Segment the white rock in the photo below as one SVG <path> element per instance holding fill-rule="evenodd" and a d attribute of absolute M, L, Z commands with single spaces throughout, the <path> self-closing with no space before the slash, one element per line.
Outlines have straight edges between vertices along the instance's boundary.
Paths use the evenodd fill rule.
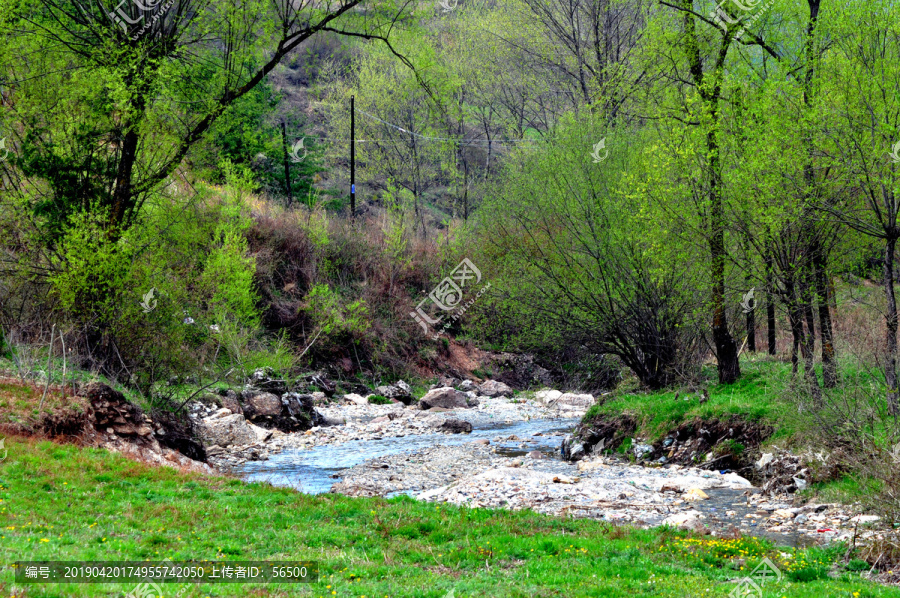
<path fill-rule="evenodd" d="M 344 399 L 348 400 L 357 405 L 364 406 L 369 404 L 367 398 L 361 396 L 361 395 L 354 393 L 349 393 L 344 395 Z"/>
<path fill-rule="evenodd" d="M 761 457 L 756 463 L 755 465 L 757 469 L 762 469 L 766 467 L 766 466 L 774 461 L 774 455 L 771 453 L 764 453 Z"/>
<path fill-rule="evenodd" d="M 694 501 L 705 500 L 709 498 L 709 497 L 704 491 L 699 488 L 692 488 L 683 494 L 682 498 L 686 501 Z"/>
<path fill-rule="evenodd" d="M 744 478 L 733 472 L 721 475 L 721 480 L 727 483 L 734 487 L 742 488 L 743 487 L 749 488 L 753 486 L 751 482 Z"/>
<path fill-rule="evenodd" d="M 561 396 L 564 394 L 561 391 L 548 389 L 544 389 L 534 393 L 534 398 L 539 402 L 545 405 L 547 405 L 557 400 Z"/>
<path fill-rule="evenodd" d="M 570 407 L 583 409 L 585 410 L 593 405 L 595 401 L 593 395 L 587 394 L 563 393 L 556 400 L 556 404 L 562 407 Z"/>

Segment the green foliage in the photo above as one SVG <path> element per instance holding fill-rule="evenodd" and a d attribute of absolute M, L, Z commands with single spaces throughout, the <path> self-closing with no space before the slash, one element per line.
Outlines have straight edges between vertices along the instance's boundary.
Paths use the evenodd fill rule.
<path fill-rule="evenodd" d="M 202 267 L 199 283 L 206 291 L 208 308 L 217 322 L 225 322 L 233 319 L 242 326 L 253 329 L 259 325 L 259 317 L 256 307 L 258 298 L 253 288 L 253 277 L 255 266 L 255 259 L 249 255 L 248 246 L 244 233 L 250 225 L 249 217 L 244 213 L 243 196 L 251 184 L 249 171 L 245 168 L 235 168 L 229 161 L 223 167 L 232 196 L 227 198 L 223 208 L 223 217 L 213 233 L 209 255 Z"/>
<path fill-rule="evenodd" d="M 71 216 L 72 222 L 60 244 L 61 268 L 51 276 L 50 280 L 63 306 L 74 313 L 88 314 L 111 309 L 110 300 L 121 287 L 128 273 L 132 255 L 125 243 L 115 243 L 110 241 L 106 233 L 106 214 L 101 211 L 93 213 L 83 213 Z"/>
<path fill-rule="evenodd" d="M 372 404 L 385 405 L 393 403 L 391 400 L 381 395 L 372 395 L 368 397 L 368 402 Z"/>
<path fill-rule="evenodd" d="M 219 200 L 210 195 L 191 200 L 176 196 L 157 197 L 148 205 L 139 225 L 128 229 L 116 239 L 108 236 L 104 212 L 75 214 L 60 244 L 60 260 L 50 278 L 52 291 L 70 316 L 73 326 L 96 330 L 106 339 L 91 348 L 109 375 L 128 370 L 131 383 L 149 395 L 157 380 L 203 368 L 210 372 L 235 366 L 247 360 L 255 362 L 259 316 L 253 278 L 256 263 L 249 254 L 244 234 L 250 222 L 243 205 L 249 174 L 228 164 L 224 165 L 232 184 Z M 114 344 L 115 350 L 104 355 L 102 348 Z M 284 358 L 274 357 L 274 361 L 284 364 Z"/>
<path fill-rule="evenodd" d="M 368 329 L 367 308 L 363 300 L 357 300 L 344 304 L 340 296 L 335 293 L 327 284 L 317 284 L 311 289 L 306 298 L 306 310 L 323 334 L 330 336 L 359 334 Z"/>

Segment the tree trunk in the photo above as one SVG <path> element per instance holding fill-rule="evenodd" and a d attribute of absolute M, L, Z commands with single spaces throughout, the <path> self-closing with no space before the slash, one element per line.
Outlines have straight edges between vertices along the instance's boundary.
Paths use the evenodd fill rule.
<path fill-rule="evenodd" d="M 898 393 L 896 368 L 897 360 L 897 338 L 898 320 L 896 298 L 894 288 L 894 256 L 897 238 L 889 236 L 886 241 L 883 270 L 884 287 L 887 301 L 886 326 L 886 346 L 887 354 L 885 366 L 885 374 L 887 389 L 887 403 L 890 414 L 896 417 L 900 414 L 900 404 L 898 404 Z"/>
<path fill-rule="evenodd" d="M 122 143 L 120 156 L 116 178 L 116 183 L 113 195 L 113 203 L 110 215 L 111 230 L 116 237 L 120 234 L 122 225 L 124 224 L 129 213 L 134 206 L 134 198 L 132 192 L 132 176 L 137 157 L 137 148 L 139 141 L 139 135 L 133 127 L 125 133 Z"/>
<path fill-rule="evenodd" d="M 814 355 L 816 334 L 815 325 L 815 315 L 813 309 L 812 285 L 810 279 L 810 272 L 805 268 L 802 275 L 801 293 L 801 301 L 802 311 L 806 326 L 807 331 L 806 338 L 811 353 Z"/>
<path fill-rule="evenodd" d="M 755 309 L 747 313 L 746 320 L 746 324 L 748 337 L 747 346 L 749 352 L 756 352 L 756 336 Z"/>
<path fill-rule="evenodd" d="M 765 258 L 766 266 L 766 305 L 767 327 L 768 353 L 771 355 L 775 355 L 777 351 L 776 342 L 776 318 L 774 294 L 774 282 L 772 270 L 773 265 L 771 256 L 767 254 Z"/>
<path fill-rule="evenodd" d="M 821 243 L 816 241 L 813 250 L 813 264 L 815 271 L 815 288 L 819 318 L 819 324 L 821 343 L 821 358 L 823 366 L 823 387 L 832 388 L 838 384 L 838 375 L 835 355 L 833 329 L 831 315 L 828 279 L 827 274 L 827 257 Z"/>
<path fill-rule="evenodd" d="M 741 376 L 737 346 L 728 328 L 725 307 L 725 271 L 726 259 L 725 234 L 725 221 L 721 193 L 718 154 L 719 150 L 715 130 L 710 130 L 707 136 L 707 145 L 710 151 L 710 189 L 709 193 L 711 201 L 710 218 L 710 237 L 712 292 L 713 324 L 712 329 L 718 365 L 719 383 L 729 384 L 738 380 Z"/>
<path fill-rule="evenodd" d="M 758 300 L 754 298 L 752 309 L 746 312 L 747 348 L 748 352 L 756 352 L 756 323 L 755 318 L 756 308 L 758 304 Z M 750 277 L 748 273 L 746 280 L 748 288 L 750 285 Z"/>
<path fill-rule="evenodd" d="M 806 308 L 802 296 L 797 294 L 795 285 L 791 283 L 787 288 L 788 294 L 788 308 L 792 331 L 794 338 L 794 350 L 792 356 L 793 371 L 795 375 L 798 369 L 797 348 L 799 348 L 804 364 L 805 377 L 808 383 L 810 392 L 817 406 L 821 405 L 821 392 L 814 368 L 813 352 L 810 346 L 810 338 L 804 331 L 804 319 Z"/>

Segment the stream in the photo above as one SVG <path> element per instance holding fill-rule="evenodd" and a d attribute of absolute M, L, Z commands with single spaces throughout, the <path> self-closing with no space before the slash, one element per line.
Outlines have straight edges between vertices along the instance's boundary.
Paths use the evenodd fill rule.
<path fill-rule="evenodd" d="M 580 420 L 572 419 L 538 419 L 501 423 L 478 423 L 470 434 L 428 433 L 350 441 L 338 444 L 325 444 L 310 448 L 289 448 L 262 461 L 247 461 L 232 471 L 248 481 L 263 481 L 278 486 L 290 487 L 307 494 L 327 493 L 349 470 L 370 460 L 382 460 L 436 447 L 460 447 L 481 440 L 488 440 L 497 459 L 521 457 L 538 450 L 545 458 L 533 461 L 530 457 L 521 459 L 533 464 L 535 470 L 570 476 L 582 476 L 576 465 L 561 460 L 559 448 L 563 438 Z M 730 488 L 712 487 L 704 490 L 710 498 L 682 506 L 665 506 L 674 499 L 661 500 L 654 511 L 649 509 L 633 521 L 649 525 L 658 525 L 670 514 L 689 508 L 701 512 L 705 517 L 704 521 L 710 528 L 726 531 L 736 527 L 746 534 L 770 538 L 780 545 L 796 546 L 814 543 L 812 539 L 796 530 L 774 533 L 766 531 L 767 521 L 745 517 L 759 513 L 758 507 L 748 502 L 747 495 L 758 493 L 758 488 Z M 648 484 L 669 474 L 664 468 L 638 467 L 624 460 L 611 460 L 602 476 L 617 483 L 632 484 L 633 488 L 649 489 Z M 611 505 L 588 516 L 613 521 L 628 508 Z M 422 488 L 384 493 L 386 497 L 402 494 L 418 495 Z"/>
<path fill-rule="evenodd" d="M 477 427 L 469 434 L 450 435 L 441 433 L 411 435 L 360 441 L 352 441 L 336 445 L 323 445 L 310 449 L 288 449 L 281 453 L 273 455 L 266 461 L 250 461 L 235 469 L 235 473 L 250 481 L 265 481 L 278 486 L 287 486 L 309 494 L 327 493 L 337 480 L 335 476 L 341 472 L 367 460 L 414 451 L 437 445 L 454 446 L 473 442 L 480 439 L 489 440 L 496 448 L 498 454 L 506 456 L 518 456 L 537 449 L 549 457 L 559 459 L 559 447 L 563 437 L 577 425 L 579 419 L 534 419 L 529 421 L 489 424 Z M 525 448 L 520 447 L 522 441 L 509 441 L 493 442 L 496 437 L 514 435 L 520 438 L 532 438 L 535 433 L 543 433 Z"/>

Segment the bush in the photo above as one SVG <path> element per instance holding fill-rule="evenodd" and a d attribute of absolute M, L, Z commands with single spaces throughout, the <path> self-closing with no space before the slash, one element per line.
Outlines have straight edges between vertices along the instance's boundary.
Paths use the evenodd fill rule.
<path fill-rule="evenodd" d="M 372 395 L 368 397 L 368 402 L 371 404 L 384 405 L 391 404 L 393 401 L 381 395 Z"/>
<path fill-rule="evenodd" d="M 492 290 L 472 309 L 479 315 L 469 328 L 475 335 L 512 349 L 551 354 L 565 348 L 570 358 L 589 360 L 605 355 L 615 356 L 652 390 L 661 388 L 688 374 L 699 364 L 700 328 L 692 317 L 702 311 L 701 283 L 690 264 L 698 258 L 689 248 L 679 252 L 669 249 L 666 231 L 649 231 L 641 214 L 626 197 L 627 181 L 622 180 L 630 159 L 626 139 L 620 138 L 619 165 L 605 162 L 603 168 L 595 168 L 587 151 L 591 139 L 605 136 L 590 123 L 573 118 L 563 123 L 548 143 L 522 148 L 509 163 L 503 184 L 493 199 L 486 202 L 477 215 L 478 262 L 482 270 L 491 272 Z M 597 378 L 583 381 L 591 387 L 611 385 L 618 379 L 609 362 L 598 361 Z"/>
<path fill-rule="evenodd" d="M 254 261 L 243 236 L 250 219 L 244 204 L 247 188 L 247 173 L 225 165 L 230 183 L 223 194 L 201 186 L 199 196 L 189 200 L 176 194 L 152 197 L 146 204 L 141 219 L 114 236 L 108 228 L 108 219 L 102 210 L 73 214 L 61 236 L 57 253 L 61 259 L 47 262 L 49 297 L 16 298 L 20 302 L 57 306 L 51 320 L 68 331 L 69 347 L 78 356 L 72 365 L 96 370 L 112 378 L 120 378 L 149 396 L 158 382 L 187 375 L 216 376 L 229 369 L 240 375 L 251 353 L 263 342 L 256 334 L 259 318 L 253 286 Z M 31 265 L 42 263 L 39 243 L 22 252 L 22 262 Z"/>

